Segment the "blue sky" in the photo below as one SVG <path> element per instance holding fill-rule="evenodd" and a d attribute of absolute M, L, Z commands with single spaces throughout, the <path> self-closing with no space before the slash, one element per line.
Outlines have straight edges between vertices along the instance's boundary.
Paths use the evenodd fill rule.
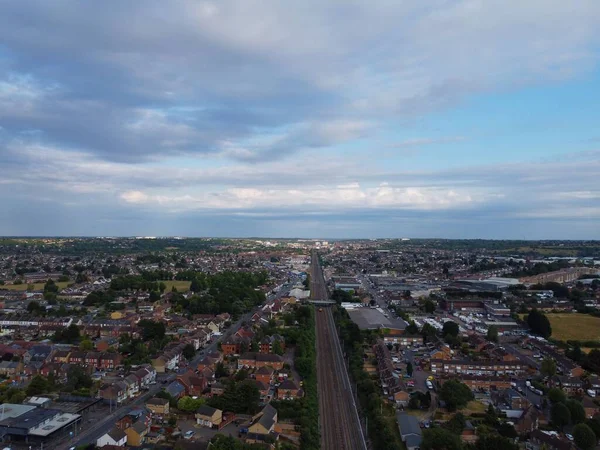
<path fill-rule="evenodd" d="M 27 0 L 0 5 L 0 235 L 155 235 L 314 237 L 446 237 L 451 238 L 600 239 L 600 2 L 584 0 L 572 4 L 551 0 L 511 1 L 487 0 L 381 1 L 373 4 L 343 0 L 309 1 L 294 4 L 271 1 L 150 1 L 143 4 L 112 1 L 94 4 L 65 0 L 52 2 Z"/>

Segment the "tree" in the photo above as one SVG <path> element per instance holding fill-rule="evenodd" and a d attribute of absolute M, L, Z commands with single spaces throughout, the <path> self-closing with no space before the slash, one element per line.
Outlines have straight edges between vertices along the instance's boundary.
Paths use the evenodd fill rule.
<path fill-rule="evenodd" d="M 457 337 L 459 333 L 459 327 L 457 323 L 453 321 L 449 320 L 444 323 L 442 330 L 442 334 L 444 337 L 448 336 Z"/>
<path fill-rule="evenodd" d="M 595 434 L 597 439 L 600 439 L 600 420 L 592 418 L 593 419 L 587 419 L 585 422 L 586 426 L 587 425 L 593 430 Z"/>
<path fill-rule="evenodd" d="M 464 414 L 460 413 L 453 414 L 455 415 L 445 424 L 445 428 L 454 433 L 460 435 L 464 429 L 466 425 L 466 420 Z"/>
<path fill-rule="evenodd" d="M 47 393 L 49 386 L 48 380 L 44 377 L 40 375 L 35 375 L 27 387 L 26 392 L 28 396 L 36 396 Z"/>
<path fill-rule="evenodd" d="M 413 372 L 413 366 L 411 362 L 408 362 L 406 366 L 406 371 L 407 375 L 412 376 Z"/>
<path fill-rule="evenodd" d="M 431 300 L 430 301 L 429 299 L 425 301 L 423 305 L 424 311 L 429 314 L 435 313 L 436 307 L 435 303 Z"/>
<path fill-rule="evenodd" d="M 32 314 L 41 314 L 46 311 L 45 310 L 37 301 L 33 300 L 32 302 L 31 300 L 27 306 L 27 311 Z"/>
<path fill-rule="evenodd" d="M 554 403 L 551 408 L 551 421 L 557 428 L 561 429 L 569 424 L 571 420 L 570 410 L 565 404 L 561 403 Z"/>
<path fill-rule="evenodd" d="M 432 428 L 424 430 L 421 446 L 421 450 L 462 450 L 462 445 L 460 437 L 453 433 L 443 428 Z"/>
<path fill-rule="evenodd" d="M 188 343 L 184 347 L 182 352 L 184 357 L 188 360 L 189 360 L 193 359 L 196 353 L 196 351 L 193 345 Z"/>
<path fill-rule="evenodd" d="M 417 326 L 414 321 L 410 321 L 409 325 L 405 328 L 405 333 L 409 335 L 414 335 L 418 334 L 419 330 Z"/>
<path fill-rule="evenodd" d="M 89 339 L 86 338 L 81 341 L 79 346 L 81 350 L 86 351 L 92 350 L 94 347 L 93 342 Z"/>
<path fill-rule="evenodd" d="M 553 387 L 548 391 L 547 395 L 550 402 L 554 404 L 557 403 L 565 403 L 566 399 L 566 395 L 564 391 L 563 390 L 559 388 Z"/>
<path fill-rule="evenodd" d="M 584 422 L 586 418 L 585 410 L 581 402 L 577 400 L 573 399 L 568 399 L 565 404 L 569 410 L 570 414 L 571 422 L 573 424 L 579 424 Z"/>
<path fill-rule="evenodd" d="M 492 325 L 488 328 L 487 335 L 487 340 L 491 342 L 498 342 L 499 335 L 498 331 L 498 327 L 494 325 Z"/>
<path fill-rule="evenodd" d="M 160 340 L 165 337 L 166 329 L 165 325 L 163 322 L 144 319 L 139 321 L 137 325 L 141 328 L 142 334 L 142 339 L 145 341 L 156 340 Z"/>
<path fill-rule="evenodd" d="M 247 370 L 242 368 L 243 369 L 238 370 L 235 375 L 235 380 L 238 381 L 242 381 L 248 378 L 248 372 Z"/>
<path fill-rule="evenodd" d="M 273 343 L 272 348 L 272 352 L 275 354 L 280 356 L 283 355 L 284 351 L 280 341 L 277 338 Z"/>
<path fill-rule="evenodd" d="M 475 445 L 475 450 L 518 450 L 519 448 L 517 444 L 515 444 L 508 439 L 504 437 L 494 433 L 485 435 L 479 437 Z"/>
<path fill-rule="evenodd" d="M 200 406 L 204 405 L 206 400 L 201 397 L 195 399 L 189 396 L 185 396 L 178 400 L 177 404 L 177 408 L 181 411 L 188 412 L 195 412 Z"/>
<path fill-rule="evenodd" d="M 586 424 L 581 423 L 574 426 L 572 434 L 575 442 L 578 447 L 584 450 L 589 450 L 595 448 L 597 442 L 597 438 L 593 430 Z"/>
<path fill-rule="evenodd" d="M 490 403 L 487 408 L 485 416 L 484 421 L 487 425 L 494 427 L 497 425 L 498 421 L 498 416 L 496 411 L 493 405 Z"/>
<path fill-rule="evenodd" d="M 424 340 L 427 340 L 429 338 L 435 337 L 437 333 L 435 328 L 431 325 L 429 323 L 425 323 L 422 328 L 421 331 L 422 337 L 423 335 Z"/>
<path fill-rule="evenodd" d="M 533 309 L 528 315 L 526 320 L 528 325 L 533 332 L 547 339 L 552 335 L 552 329 L 549 321 L 545 314 L 541 313 L 537 309 Z"/>
<path fill-rule="evenodd" d="M 557 366 L 556 367 L 556 362 L 554 359 L 547 357 L 542 361 L 540 371 L 542 375 L 549 377 L 551 377 L 555 375 Z"/>
<path fill-rule="evenodd" d="M 465 406 L 470 401 L 474 398 L 472 391 L 468 386 L 456 379 L 445 382 L 440 390 L 440 397 L 446 404 L 446 406 L 449 411 L 454 411 Z"/>
<path fill-rule="evenodd" d="M 230 374 L 229 373 L 227 369 L 224 365 L 223 362 L 219 361 L 216 365 L 215 370 L 215 377 L 217 378 L 221 378 L 226 377 Z"/>

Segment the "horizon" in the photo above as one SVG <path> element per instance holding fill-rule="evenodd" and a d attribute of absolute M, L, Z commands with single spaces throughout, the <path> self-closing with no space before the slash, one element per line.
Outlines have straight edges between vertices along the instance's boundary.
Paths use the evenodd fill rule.
<path fill-rule="evenodd" d="M 165 3 L 155 0 L 142 4 L 23 1 L 4 3 L 0 8 L 0 115 L 0 235 L 89 236 L 280 236 L 337 236 L 340 240 L 412 236 L 436 239 L 555 240 L 600 240 L 600 134 L 596 123 L 600 113 L 600 2 L 589 0 L 572 4 L 557 1 L 507 2 L 456 0 L 425 4 L 415 0 L 372 5 L 336 0 L 287 5 L 239 0 Z"/>

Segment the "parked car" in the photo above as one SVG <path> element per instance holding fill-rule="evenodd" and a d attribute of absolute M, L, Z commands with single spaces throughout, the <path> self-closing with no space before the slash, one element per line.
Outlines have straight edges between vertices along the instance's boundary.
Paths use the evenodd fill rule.
<path fill-rule="evenodd" d="M 184 439 L 190 440 L 188 439 L 190 439 L 195 435 L 195 431 L 191 430 L 190 430 L 184 433 Z"/>

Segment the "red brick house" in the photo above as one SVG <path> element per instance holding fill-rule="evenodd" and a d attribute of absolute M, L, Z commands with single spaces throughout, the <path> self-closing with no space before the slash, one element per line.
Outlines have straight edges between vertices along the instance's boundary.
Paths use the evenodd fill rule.
<path fill-rule="evenodd" d="M 266 385 L 270 385 L 273 381 L 274 376 L 274 372 L 273 368 L 265 366 L 263 366 L 256 370 L 255 375 L 255 380 L 260 381 Z"/>
<path fill-rule="evenodd" d="M 285 379 L 280 385 L 277 389 L 277 398 L 286 400 L 291 399 L 295 399 L 299 398 L 303 396 L 303 392 L 301 388 L 295 381 L 289 379 Z"/>
<path fill-rule="evenodd" d="M 107 370 L 111 370 L 115 368 L 121 364 L 122 358 L 121 354 L 115 353 L 103 353 L 99 360 L 99 364 L 100 368 Z"/>
<path fill-rule="evenodd" d="M 245 367 L 252 368 L 258 368 L 266 366 L 269 366 L 276 370 L 279 370 L 283 369 L 283 359 L 280 355 L 258 353 L 250 352 L 252 353 L 247 353 L 241 356 L 238 361 L 238 370 Z"/>

